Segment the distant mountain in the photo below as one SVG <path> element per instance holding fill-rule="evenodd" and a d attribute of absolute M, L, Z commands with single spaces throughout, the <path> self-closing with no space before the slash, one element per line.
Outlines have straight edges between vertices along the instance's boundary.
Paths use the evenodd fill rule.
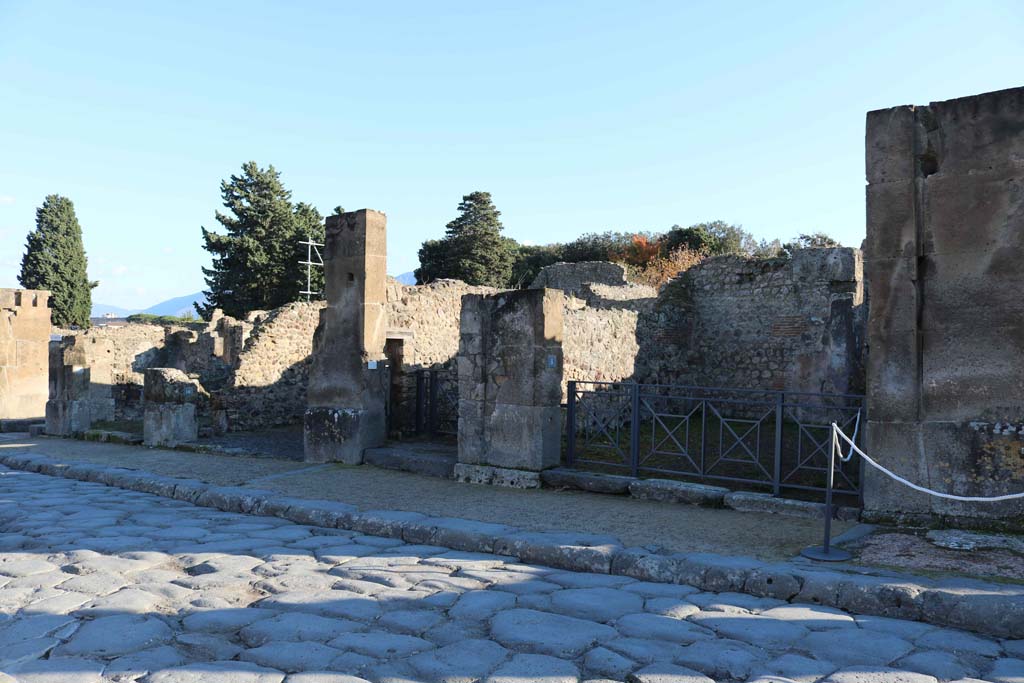
<path fill-rule="evenodd" d="M 206 299 L 202 291 L 193 294 L 169 299 L 154 305 L 142 311 L 144 313 L 156 315 L 183 316 L 190 314 L 193 316 L 198 317 L 193 305 L 196 301 L 202 304 L 206 304 Z"/>
<path fill-rule="evenodd" d="M 127 309 L 116 306 L 101 304 L 93 304 L 91 311 L 91 317 L 95 318 L 99 318 L 103 317 L 107 314 L 113 314 L 114 317 L 122 318 L 133 313 L 139 312 L 138 309 Z"/>
<path fill-rule="evenodd" d="M 416 280 L 415 273 L 410 271 L 396 276 L 394 276 L 397 281 L 404 285 L 416 285 Z"/>

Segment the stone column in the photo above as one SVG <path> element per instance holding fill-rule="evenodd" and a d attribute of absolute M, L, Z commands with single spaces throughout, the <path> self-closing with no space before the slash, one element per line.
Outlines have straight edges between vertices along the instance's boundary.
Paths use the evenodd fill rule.
<path fill-rule="evenodd" d="M 561 399 L 564 293 L 553 289 L 531 289 L 488 295 L 465 295 L 462 300 L 458 363 L 459 385 L 459 440 L 456 478 L 464 481 L 528 487 L 539 486 L 539 471 L 559 464 L 561 452 Z"/>
<path fill-rule="evenodd" d="M 317 462 L 337 461 L 349 464 L 361 464 L 363 449 L 383 444 L 386 433 L 385 404 L 388 381 L 384 350 L 386 325 L 386 215 L 377 211 L 365 209 L 327 218 L 325 248 L 326 307 L 322 310 L 315 336 L 304 420 L 305 460 Z"/>
<path fill-rule="evenodd" d="M 869 298 L 867 392 L 868 398 L 867 453 L 910 481 L 944 492 L 969 496 L 989 496 L 1024 491 L 1024 308 L 1020 303 L 1024 284 L 1024 138 L 1024 87 L 922 106 L 902 106 L 867 114 L 867 231 L 865 268 Z M 867 467 L 864 506 L 869 518 L 925 521 L 936 518 L 964 522 L 981 517 L 1019 525 L 1024 517 L 1024 503 L 974 504 L 943 500 L 910 490 Z"/>

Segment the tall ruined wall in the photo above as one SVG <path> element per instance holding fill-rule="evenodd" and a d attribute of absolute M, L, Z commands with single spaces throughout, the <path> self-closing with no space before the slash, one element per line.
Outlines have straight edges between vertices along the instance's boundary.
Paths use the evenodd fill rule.
<path fill-rule="evenodd" d="M 7 419 L 35 418 L 44 416 L 48 394 L 48 348 L 50 333 L 50 310 L 48 306 L 49 291 L 4 289 L 0 291 L 0 418 Z"/>
<path fill-rule="evenodd" d="M 861 253 L 853 248 L 795 250 L 791 258 L 751 259 L 735 256 L 715 257 L 687 271 L 664 287 L 653 305 L 639 320 L 640 360 L 637 376 L 643 381 L 694 385 L 836 393 L 856 393 L 863 389 L 862 361 L 863 291 Z"/>
<path fill-rule="evenodd" d="M 920 106 L 903 106 L 868 113 L 866 142 L 867 202 L 867 272 L 870 294 L 867 445 L 871 455 L 903 477 L 935 490 L 966 496 L 996 496 L 1024 491 L 1024 286 L 1024 91 L 1024 87 Z M 965 523 L 1004 524 L 1024 530 L 1024 502 L 968 503 L 940 499 L 908 490 L 867 468 L 865 511 L 876 517 L 938 517 Z"/>
<path fill-rule="evenodd" d="M 457 354 L 459 346 L 459 323 L 463 295 L 470 294 L 486 295 L 499 291 L 490 287 L 472 286 L 458 280 L 440 280 L 423 286 L 404 286 L 393 281 L 389 284 L 387 296 L 388 333 L 408 332 L 411 336 L 404 354 L 405 365 L 426 368 L 440 364 L 446 365 L 451 363 Z"/>
<path fill-rule="evenodd" d="M 648 305 L 596 308 L 589 306 L 582 300 L 569 297 L 564 317 L 563 347 L 564 359 L 564 383 L 572 380 L 613 382 L 618 381 L 629 381 L 634 377 L 639 349 L 637 330 L 641 310 Z"/>
<path fill-rule="evenodd" d="M 301 419 L 306 406 L 306 392 L 314 335 L 324 301 L 290 303 L 264 315 L 253 328 L 237 358 L 237 364 L 223 389 L 217 394 L 221 407 L 227 411 L 228 426 L 231 431 L 244 431 L 294 423 Z"/>

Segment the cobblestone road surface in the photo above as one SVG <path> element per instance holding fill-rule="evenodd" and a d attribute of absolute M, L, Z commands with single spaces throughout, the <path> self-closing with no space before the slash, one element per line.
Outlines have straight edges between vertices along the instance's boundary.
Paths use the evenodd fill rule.
<path fill-rule="evenodd" d="M 706 683 L 710 681 L 827 681 L 831 683 L 925 683 L 969 678 L 1024 683 L 1024 640 L 1001 641 L 913 622 L 852 615 L 833 609 L 794 605 L 745 595 L 704 593 L 685 586 L 646 583 L 623 577 L 577 573 L 520 564 L 514 560 L 300 525 L 277 519 L 228 513 L 140 493 L 0 468 L 0 683 L 143 681 L 155 683 L 333 683 L 434 681 L 507 683 L 520 682 L 632 681 L 638 683 Z"/>

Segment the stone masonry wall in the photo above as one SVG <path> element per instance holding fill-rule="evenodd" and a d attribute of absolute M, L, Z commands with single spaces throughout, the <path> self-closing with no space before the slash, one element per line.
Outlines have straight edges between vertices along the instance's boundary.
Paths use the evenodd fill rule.
<path fill-rule="evenodd" d="M 228 428 L 233 431 L 246 431 L 300 422 L 306 406 L 306 395 L 313 338 L 324 303 L 320 301 L 290 303 L 268 313 L 255 325 L 237 359 L 237 364 L 225 387 L 216 394 L 220 404 L 227 413 Z"/>
<path fill-rule="evenodd" d="M 38 418 L 43 416 L 48 395 L 48 348 L 50 332 L 50 310 L 48 306 L 49 292 L 41 290 L 1 289 L 0 294 L 0 419 Z"/>

